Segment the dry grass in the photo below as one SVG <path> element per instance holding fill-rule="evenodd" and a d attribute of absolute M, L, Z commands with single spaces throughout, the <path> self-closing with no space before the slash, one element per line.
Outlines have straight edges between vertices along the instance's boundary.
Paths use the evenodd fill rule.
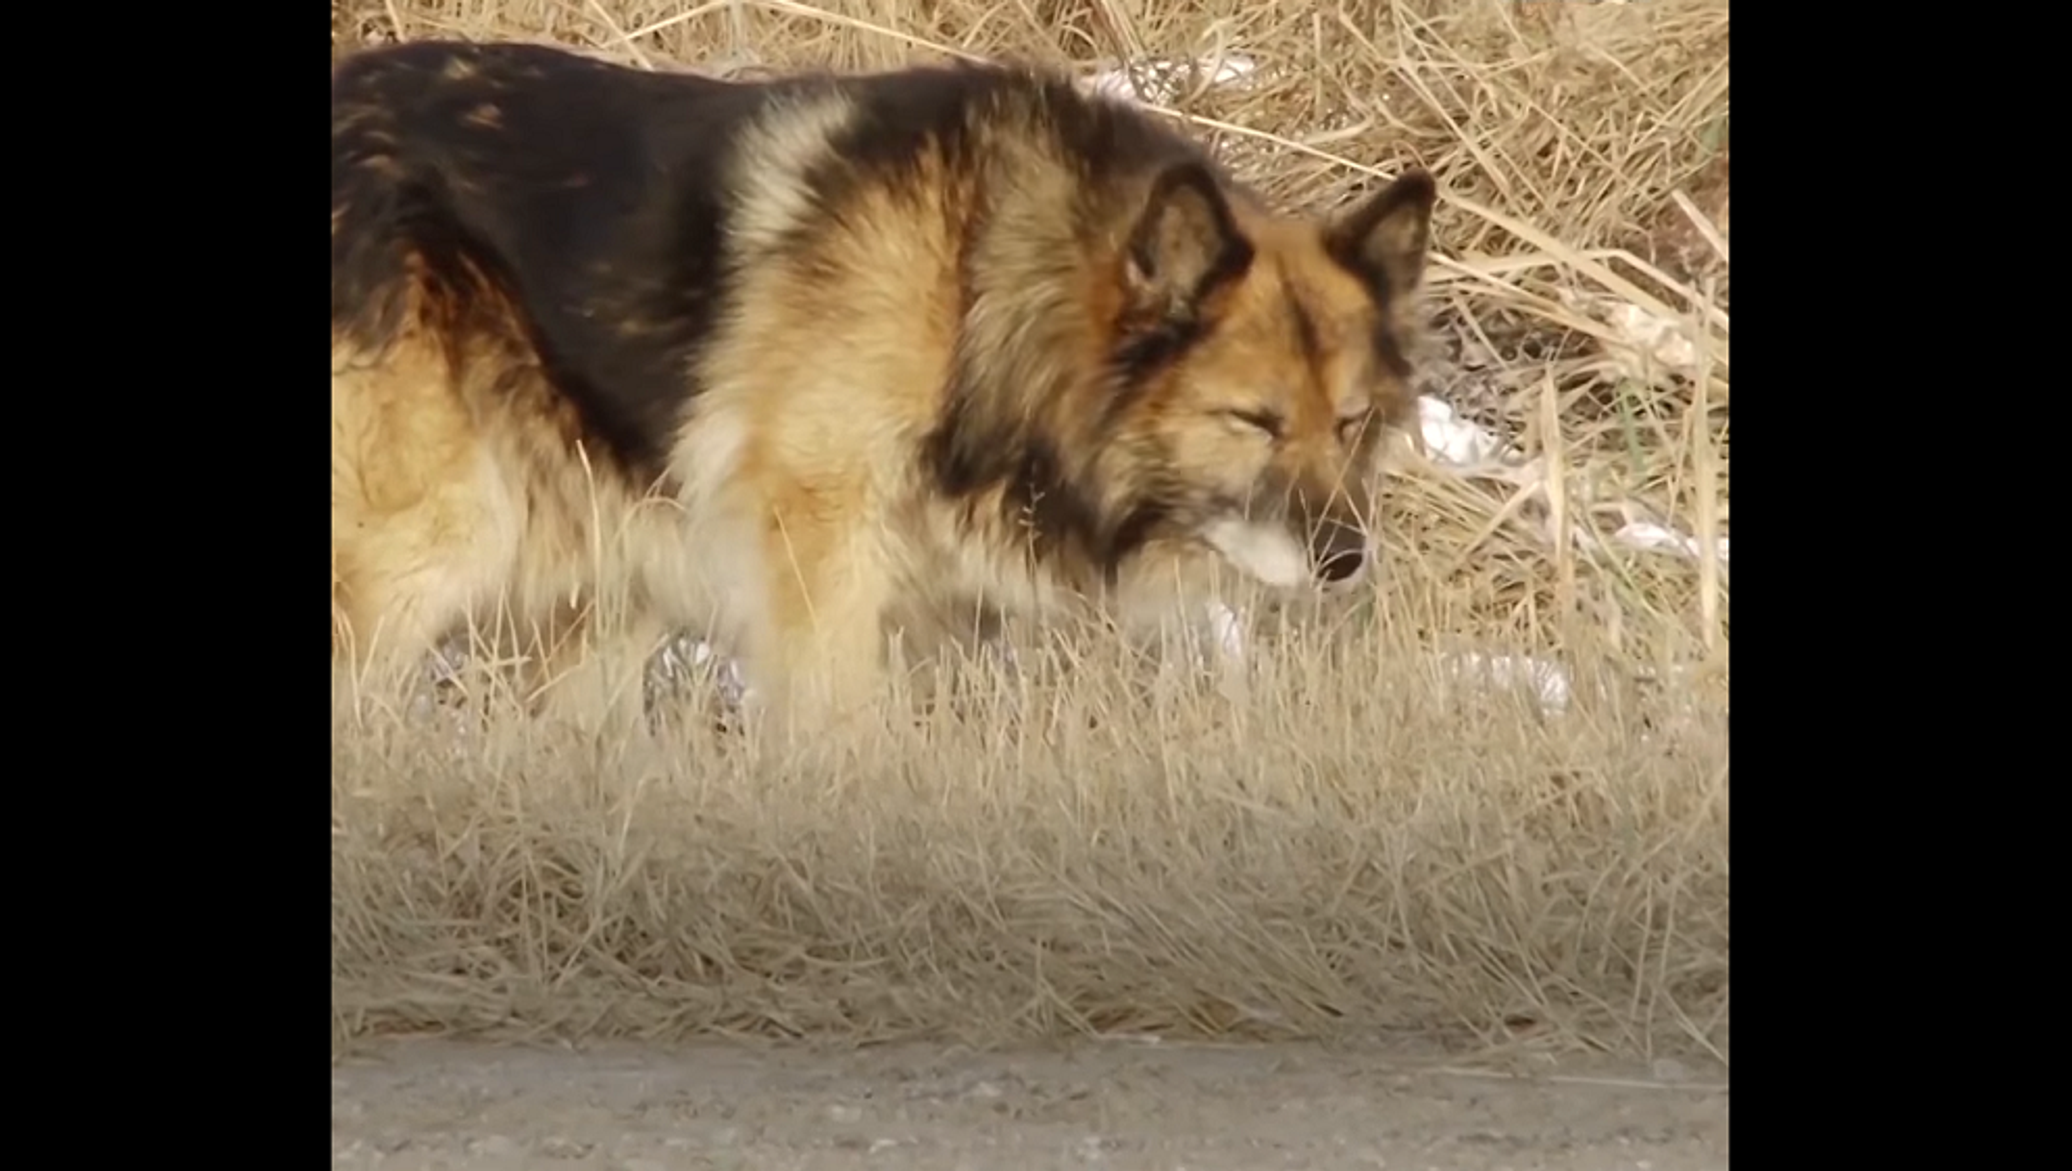
<path fill-rule="evenodd" d="M 1728 533 L 1727 2 L 1588 3 L 1025 0 L 334 2 L 334 45 L 433 34 L 554 40 L 652 66 L 739 72 L 800 66 L 881 67 L 952 51 L 1110 66 L 1117 60 L 1241 53 L 1258 65 L 1248 87 L 1202 86 L 1170 100 L 1252 180 L 1291 206 L 1329 207 L 1368 179 L 1415 161 L 1442 177 L 1428 388 L 1512 444 L 1518 457 L 1462 470 L 1406 451 L 1390 474 L 1387 579 L 1352 613 L 1266 615 L 1242 701 L 1089 635 L 1042 631 L 1019 677 L 976 664 L 964 671 L 966 716 L 886 729 L 879 741 L 762 760 L 693 722 L 660 751 L 603 747 L 497 714 L 466 732 L 338 708 L 333 760 L 334 1037 L 407 1029 L 678 1035 L 718 1031 L 874 1039 L 933 1033 L 988 1040 L 1080 1030 L 1336 1035 L 1376 1027 L 1461 1027 L 1488 1041 L 1527 1039 L 1638 1052 L 1727 1049 L 1727 579 L 1722 561 L 1633 551 L 1608 538 L 1626 521 L 1655 520 L 1712 545 Z M 1467 687 L 1432 669 L 1438 652 L 1539 655 L 1569 671 L 1574 701 L 1550 716 L 1516 690 Z M 1655 347 L 1635 330 L 1650 318 L 1676 333 L 1684 352 Z"/>

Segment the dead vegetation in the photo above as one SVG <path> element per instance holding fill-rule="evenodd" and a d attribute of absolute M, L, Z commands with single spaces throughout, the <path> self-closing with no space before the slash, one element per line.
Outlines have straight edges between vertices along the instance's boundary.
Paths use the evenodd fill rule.
<path fill-rule="evenodd" d="M 972 1038 L 1150 1030 L 1326 1036 L 1373 1028 L 1456 1027 L 1484 1039 L 1725 1052 L 1727 1027 L 1728 15 L 1726 0 L 1601 3 L 1014 0 L 333 2 L 333 55 L 367 41 L 445 36 L 550 40 L 651 67 L 738 74 L 798 67 L 877 68 L 950 53 L 1041 58 L 1091 74 L 1134 61 L 1140 97 L 1191 120 L 1247 177 L 1290 206 L 1328 206 L 1413 162 L 1441 177 L 1427 389 L 1508 448 L 1464 461 L 1440 450 L 1400 452 L 1387 489 L 1387 579 L 1352 613 L 1261 615 L 1244 697 L 1128 660 L 1105 639 L 1025 631 L 1020 674 L 969 667 L 965 713 L 787 760 L 756 759 L 692 720 L 661 749 L 607 748 L 497 715 L 462 729 L 357 710 L 342 690 L 333 753 L 334 1037 L 404 1029 L 664 1036 L 726 1031 L 878 1039 L 942 1032 Z M 1528 657 L 1566 680 L 1561 711 L 1461 668 Z M 1634 547 L 1646 525 L 1686 541 L 1699 555 Z M 1146 61 L 1207 61 L 1160 77 Z"/>

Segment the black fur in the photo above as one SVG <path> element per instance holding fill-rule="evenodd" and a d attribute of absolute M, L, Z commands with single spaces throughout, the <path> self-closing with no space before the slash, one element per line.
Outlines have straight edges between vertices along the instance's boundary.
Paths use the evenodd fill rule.
<path fill-rule="evenodd" d="M 767 100 L 767 91 L 688 76 L 645 73 L 535 46 L 422 42 L 359 54 L 338 67 L 332 83 L 333 327 L 375 345 L 393 333 L 410 257 L 417 256 L 436 295 L 473 305 L 466 265 L 515 294 L 528 340 L 593 435 L 633 474 L 659 476 L 691 387 L 685 373 L 713 323 L 714 295 L 727 285 L 719 243 L 728 211 L 710 172 L 689 161 L 715 158 L 731 133 Z"/>
<path fill-rule="evenodd" d="M 1376 264 L 1364 253 L 1369 235 L 1382 219 L 1418 203 L 1428 209 L 1437 197 L 1436 186 L 1429 173 L 1412 172 L 1390 186 L 1384 195 L 1370 199 L 1337 225 L 1327 237 L 1327 252 L 1337 264 L 1363 281 L 1377 304 L 1388 305 L 1409 294 L 1417 274 L 1404 272 L 1391 273 Z M 1399 345 L 1393 330 L 1385 319 L 1371 338 L 1375 353 L 1388 371 L 1401 380 L 1411 378 L 1411 367 Z M 1421 231 L 1415 248 L 1421 264 L 1426 241 Z"/>

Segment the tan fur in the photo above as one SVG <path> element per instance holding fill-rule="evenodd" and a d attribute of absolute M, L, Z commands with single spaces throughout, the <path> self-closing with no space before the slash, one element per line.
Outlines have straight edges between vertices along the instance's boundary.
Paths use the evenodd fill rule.
<path fill-rule="evenodd" d="M 625 706 L 639 699 L 639 667 L 663 639 L 661 619 L 635 604 L 610 623 L 598 623 L 598 583 L 638 580 L 668 588 L 697 581 L 665 555 L 679 548 L 670 500 L 634 492 L 610 470 L 591 467 L 569 412 L 515 332 L 461 332 L 439 325 L 453 310 L 420 302 L 404 311 L 416 323 L 380 352 L 367 352 L 346 339 L 333 337 L 332 444 L 334 658 L 350 661 L 362 686 L 394 686 L 463 615 L 475 619 L 494 650 L 530 658 L 529 690 L 543 693 L 551 682 L 570 716 L 593 716 L 600 689 Z M 585 688 L 572 675 L 596 650 L 595 639 L 608 629 L 621 673 Z"/>

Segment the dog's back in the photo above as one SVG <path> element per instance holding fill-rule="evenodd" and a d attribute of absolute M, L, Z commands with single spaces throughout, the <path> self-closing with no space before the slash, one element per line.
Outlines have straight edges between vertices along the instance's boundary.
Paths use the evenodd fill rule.
<path fill-rule="evenodd" d="M 768 100 L 768 90 L 682 74 L 651 74 L 536 46 L 418 43 L 362 54 L 335 70 L 332 89 L 333 337 L 374 350 L 406 325 L 408 302 L 453 311 L 440 327 L 451 330 L 521 329 L 593 434 L 646 475 L 658 474 L 681 393 L 681 370 L 704 322 L 697 296 L 715 282 L 717 188 L 659 170 L 674 161 L 718 158 L 732 129 Z M 484 283 L 502 292 L 517 312 L 508 322 L 451 317 L 482 304 Z M 628 251 L 652 255 L 652 268 L 628 271 Z M 655 330 L 627 329 L 629 320 L 653 321 Z"/>

